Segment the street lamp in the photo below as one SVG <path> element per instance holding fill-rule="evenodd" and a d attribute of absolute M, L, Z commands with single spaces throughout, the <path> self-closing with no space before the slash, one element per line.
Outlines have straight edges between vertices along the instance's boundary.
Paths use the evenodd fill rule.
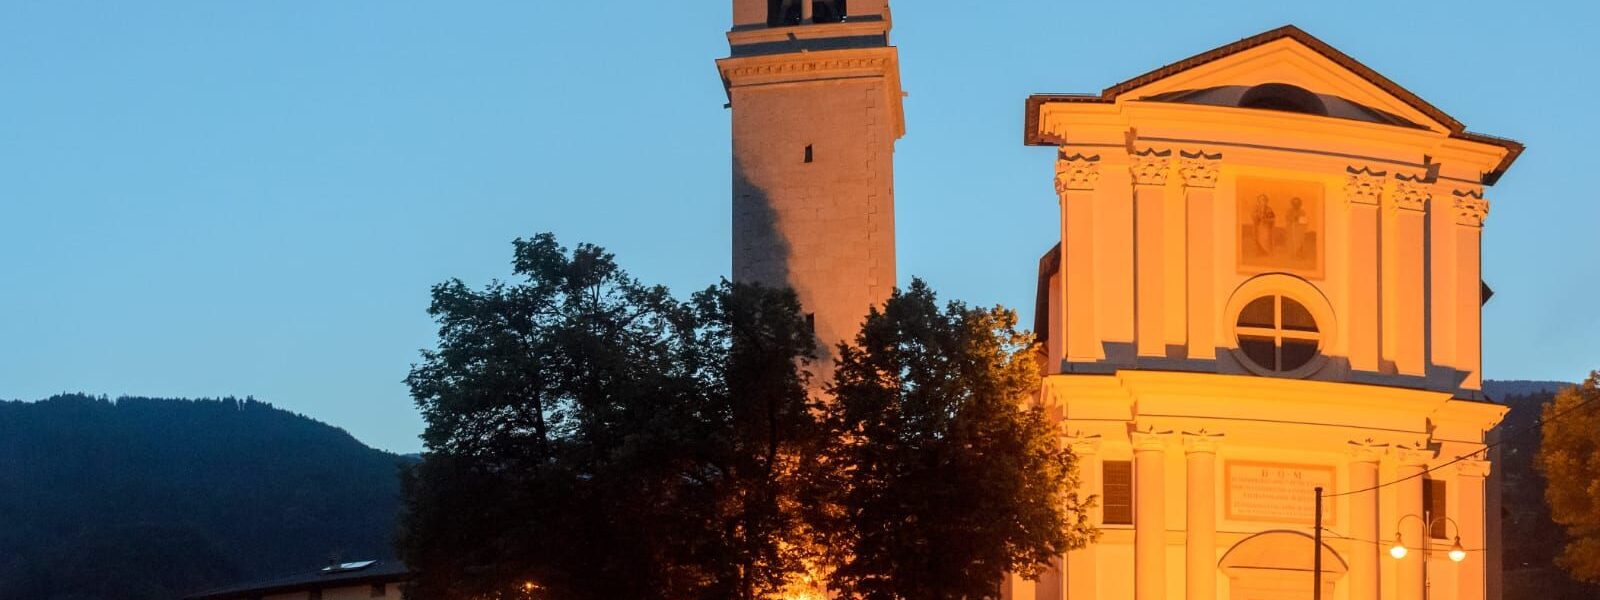
<path fill-rule="evenodd" d="M 1404 523 L 1406 518 L 1414 518 L 1424 522 L 1421 558 L 1423 562 L 1424 598 L 1429 596 L 1431 584 L 1428 578 L 1427 561 L 1431 552 L 1430 543 L 1432 538 L 1431 529 L 1436 524 L 1442 522 L 1455 526 L 1456 532 L 1451 548 L 1446 552 L 1451 561 L 1458 563 L 1463 561 L 1466 557 L 1466 552 L 1460 541 L 1460 529 L 1458 523 L 1446 516 L 1430 519 L 1413 514 L 1405 514 L 1398 520 L 1396 527 L 1397 533 L 1389 552 L 1392 557 L 1398 560 L 1405 558 L 1408 553 L 1408 549 L 1405 545 L 1402 535 L 1399 531 L 1400 525 Z"/>

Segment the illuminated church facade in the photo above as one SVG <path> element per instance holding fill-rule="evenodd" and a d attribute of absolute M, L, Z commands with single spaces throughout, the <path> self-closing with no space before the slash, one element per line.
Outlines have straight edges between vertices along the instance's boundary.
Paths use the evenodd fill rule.
<path fill-rule="evenodd" d="M 1296 27 L 1283 27 L 1186 59 L 1090 95 L 1035 95 L 1025 102 L 1024 142 L 1057 149 L 1053 173 L 1041 172 L 1040 188 L 1055 190 L 1061 237 L 1040 261 L 1035 328 L 1045 353 L 1042 402 L 1079 458 L 1084 493 L 1100 498 L 1091 517 L 1103 532 L 1098 542 L 1060 557 L 1037 581 L 1012 576 L 1002 587 L 1006 599 L 1251 600 L 1313 598 L 1313 562 L 1321 554 L 1321 597 L 1331 600 L 1499 599 L 1498 493 L 1484 448 L 1506 410 L 1481 394 L 1481 306 L 1490 294 L 1480 275 L 1481 232 L 1489 209 L 1485 194 L 1523 150 L 1517 142 L 1476 134 L 1431 104 Z M 905 127 L 888 0 L 735 0 L 730 56 L 718 62 L 733 114 L 734 279 L 795 287 L 825 346 L 849 337 L 870 306 L 887 298 L 895 281 L 892 155 Z M 1315 487 L 1324 489 L 1324 544 L 1314 547 Z"/>

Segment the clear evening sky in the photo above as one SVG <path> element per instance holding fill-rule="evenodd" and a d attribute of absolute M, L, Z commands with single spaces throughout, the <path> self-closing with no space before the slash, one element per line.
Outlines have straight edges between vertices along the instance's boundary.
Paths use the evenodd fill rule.
<path fill-rule="evenodd" d="M 249 395 L 345 428 L 369 445 L 416 452 L 421 424 L 401 379 L 435 332 L 425 312 L 430 285 L 453 276 L 477 284 L 509 274 L 510 239 L 550 230 L 569 246 L 586 240 L 610 248 L 633 274 L 686 295 L 730 272 L 729 121 L 713 60 L 727 53 L 728 0 L 604 0 L 516 2 L 286 1 L 97 2 L 0 0 L 0 398 L 36 400 L 61 391 L 181 397 Z M 1483 270 L 1497 294 L 1484 313 L 1488 377 L 1576 380 L 1600 365 L 1600 216 L 1596 106 L 1596 3 L 1332 2 L 1227 3 L 898 0 L 893 42 L 901 48 L 909 129 L 896 159 L 900 277 L 925 277 L 946 297 L 1013 306 L 1031 320 L 1037 257 L 1057 240 L 1052 152 L 1021 146 L 1023 100 L 1033 92 L 1092 92 L 1175 60 L 1287 23 L 1297 24 L 1426 98 L 1477 131 L 1519 139 L 1530 149 L 1491 194 Z"/>

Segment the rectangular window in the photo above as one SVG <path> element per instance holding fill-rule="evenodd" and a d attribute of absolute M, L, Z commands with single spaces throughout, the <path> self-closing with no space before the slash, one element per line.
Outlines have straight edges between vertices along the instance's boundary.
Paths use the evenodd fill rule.
<path fill-rule="evenodd" d="M 1131 461 L 1103 461 L 1102 489 L 1103 525 L 1133 525 L 1133 470 Z"/>
<path fill-rule="evenodd" d="M 1430 524 L 1429 526 L 1430 536 L 1435 539 L 1449 539 L 1448 534 L 1447 492 L 1446 481 L 1430 479 L 1423 479 L 1423 514 Z"/>
<path fill-rule="evenodd" d="M 804 149 L 804 162 L 808 164 L 814 162 L 814 152 L 813 145 L 806 145 Z"/>

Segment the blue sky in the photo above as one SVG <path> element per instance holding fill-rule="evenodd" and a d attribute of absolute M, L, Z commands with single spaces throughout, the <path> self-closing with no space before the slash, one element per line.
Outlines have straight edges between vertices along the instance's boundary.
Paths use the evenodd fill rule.
<path fill-rule="evenodd" d="M 536 2 L 276 1 L 109 2 L 0 0 L 0 398 L 37 399 L 63 391 L 162 396 L 250 395 L 345 428 L 370 445 L 416 452 L 421 424 L 401 379 L 435 332 L 425 312 L 429 285 L 454 276 L 477 284 L 508 275 L 509 240 L 543 231 L 608 247 L 635 275 L 688 294 L 729 272 L 729 122 L 713 59 L 725 55 L 730 3 L 716 0 Z M 1228 3 L 899 0 L 893 42 L 901 47 L 909 128 L 896 159 L 900 275 L 925 277 L 946 297 L 1013 306 L 1030 316 L 1036 260 L 1056 236 L 1051 153 L 1021 146 L 1022 100 L 1032 92 L 1092 92 L 1158 66 L 1285 23 L 1295 23 L 1421 95 L 1478 131 L 1520 139 L 1531 149 L 1491 193 L 1484 269 L 1498 294 L 1485 311 L 1486 368 L 1490 378 L 1578 379 L 1599 363 L 1600 207 L 1593 196 L 1597 38 L 1595 3 Z"/>

